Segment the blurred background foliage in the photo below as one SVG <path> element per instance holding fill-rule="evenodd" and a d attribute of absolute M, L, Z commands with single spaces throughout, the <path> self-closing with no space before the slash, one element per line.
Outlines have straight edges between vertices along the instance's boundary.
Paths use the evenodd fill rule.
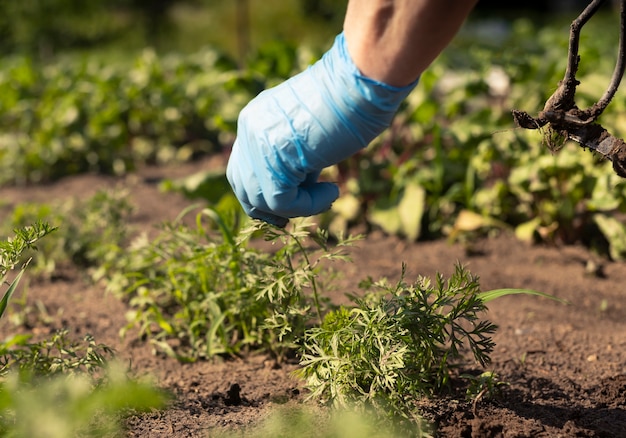
<path fill-rule="evenodd" d="M 283 0 L 279 1 L 245 0 L 218 1 L 212 0 L 0 0 L 0 48 L 3 53 L 27 53 L 47 59 L 56 54 L 70 50 L 93 49 L 103 50 L 138 49 L 148 46 L 161 50 L 195 50 L 205 45 L 216 47 L 233 56 L 243 56 L 242 49 L 253 49 L 277 39 L 313 46 L 322 45 L 340 29 L 348 0 Z M 478 17 L 493 16 L 509 19 L 525 16 L 537 23 L 553 20 L 555 15 L 579 11 L 587 4 L 587 0 L 529 0 L 522 4 L 489 0 L 480 0 L 474 15 Z M 612 3 L 607 2 L 607 10 Z"/>
<path fill-rule="evenodd" d="M 240 50 L 259 46 L 276 39 L 297 40 L 302 43 L 322 40 L 337 32 L 340 27 L 346 5 L 345 1 L 288 0 L 269 2 L 254 0 L 219 1 L 213 0 L 29 0 L 0 0 L 0 48 L 3 53 L 16 53 L 29 54 L 47 60 L 62 52 L 86 50 L 136 50 L 148 46 L 160 50 L 194 51 L 205 45 L 214 46 L 233 56 L 243 55 Z"/>
<path fill-rule="evenodd" d="M 241 108 L 261 90 L 278 83 L 316 60 L 339 32 L 347 1 L 320 0 L 236 1 L 194 0 L 0 0 L 0 47 L 4 55 L 0 60 L 0 185 L 40 183 L 83 172 L 123 174 L 141 165 L 180 162 L 216 153 L 227 156 L 235 134 L 236 118 Z M 482 0 L 459 36 L 424 75 L 389 129 L 365 151 L 328 171 L 327 176 L 342 185 L 342 197 L 321 220 L 332 232 L 340 233 L 353 226 L 376 227 L 412 240 L 445 236 L 462 241 L 497 230 L 513 229 L 521 239 L 584 243 L 616 259 L 626 257 L 625 183 L 613 174 L 609 164 L 569 142 L 557 153 L 548 133 L 516 130 L 509 111 L 514 108 L 536 114 L 564 75 L 569 25 L 586 4 L 585 0 L 525 2 L 520 10 L 516 4 Z M 581 42 L 578 105 L 587 107 L 605 91 L 615 60 L 619 23 L 610 1 L 603 12 L 584 27 Z M 213 172 L 165 185 L 214 203 L 226 196 L 223 172 Z M 620 91 L 600 121 L 617 137 L 626 136 L 626 101 Z"/>

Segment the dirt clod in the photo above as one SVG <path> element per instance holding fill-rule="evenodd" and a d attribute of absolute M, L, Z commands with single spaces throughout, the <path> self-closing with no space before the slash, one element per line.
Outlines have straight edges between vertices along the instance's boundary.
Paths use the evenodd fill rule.
<path fill-rule="evenodd" d="M 224 403 L 228 406 L 240 406 L 242 403 L 242 399 L 240 394 L 241 388 L 238 383 L 234 383 L 229 388 L 224 399 Z"/>

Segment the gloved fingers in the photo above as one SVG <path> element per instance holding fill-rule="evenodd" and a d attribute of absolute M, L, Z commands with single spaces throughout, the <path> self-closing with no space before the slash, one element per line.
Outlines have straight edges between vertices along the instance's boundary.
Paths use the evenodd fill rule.
<path fill-rule="evenodd" d="M 265 222 L 280 228 L 284 228 L 289 223 L 289 219 L 274 215 L 273 214 L 264 212 L 254 207 L 249 210 L 248 214 L 251 218 L 261 220 Z"/>
<path fill-rule="evenodd" d="M 299 186 L 291 187 L 284 187 L 270 177 L 270 173 L 263 172 L 260 182 L 248 160 L 240 155 L 235 159 L 231 156 L 227 169 L 227 177 L 235 194 L 240 202 L 244 210 L 250 217 L 261 220 L 283 228 L 288 222 L 288 218 L 314 215 L 328 210 L 339 195 L 339 189 L 335 184 L 326 182 L 318 183 L 319 171 L 309 173 Z"/>
<path fill-rule="evenodd" d="M 339 195 L 339 189 L 336 184 L 325 182 L 317 183 L 304 182 L 299 185 L 288 190 L 282 189 L 276 191 L 269 197 L 265 198 L 271 211 L 285 217 L 291 217 L 312 216 L 328 210 Z"/>
<path fill-rule="evenodd" d="M 246 214 L 254 219 L 258 219 L 273 225 L 283 228 L 287 225 L 288 219 L 269 212 L 270 210 L 263 196 L 261 188 L 251 169 L 246 169 L 247 160 L 230 160 L 227 167 L 227 178 L 235 194 Z M 245 175 L 245 182 L 240 176 Z M 232 164 L 236 161 L 237 164 Z"/>

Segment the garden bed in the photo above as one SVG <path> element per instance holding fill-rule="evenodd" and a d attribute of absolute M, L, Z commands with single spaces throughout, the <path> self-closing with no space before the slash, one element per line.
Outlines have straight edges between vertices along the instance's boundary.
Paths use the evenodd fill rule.
<path fill-rule="evenodd" d="M 621 437 L 626 431 L 626 306 L 623 295 L 626 282 L 626 266 L 597 257 L 587 249 L 577 246 L 531 246 L 504 232 L 491 239 L 476 240 L 470 247 L 441 240 L 412 243 L 374 231 L 350 250 L 354 262 L 341 265 L 342 277 L 334 297 L 341 300 L 343 293 L 358 292 L 357 283 L 367 277 L 398 279 L 405 261 L 409 280 L 419 275 L 452 274 L 457 260 L 480 278 L 481 289 L 511 288 L 534 289 L 571 302 L 570 306 L 534 296 L 510 296 L 490 302 L 487 317 L 498 325 L 491 367 L 506 384 L 497 398 L 468 401 L 460 392 L 421 402 L 423 416 L 438 425 L 438 437 L 506 436 L 511 437 L 550 436 Z M 298 364 L 288 362 L 278 365 L 267 356 L 254 355 L 212 362 L 202 361 L 186 365 L 166 356 L 154 355 L 150 346 L 128 334 L 124 340 L 117 335 L 125 323 L 126 304 L 85 279 L 82 273 L 69 269 L 54 274 L 49 280 L 30 279 L 27 289 L 27 303 L 42 303 L 47 317 L 30 318 L 27 331 L 45 335 L 65 326 L 76 338 L 91 333 L 97 341 L 115 348 L 118 357 L 129 362 L 136 373 L 154 375 L 159 385 L 176 395 L 168 409 L 130 418 L 127 422 L 127 436 L 174 437 L 204 437 L 212 430 L 237 429 L 259 422 L 280 405 L 305 403 L 306 391 L 304 384 L 292 375 Z M 156 183 L 162 178 L 186 175 L 209 165 L 205 162 L 169 168 L 145 169 L 124 179 L 79 175 L 49 185 L 0 189 L 0 214 L 6 214 L 19 203 L 76 197 L 85 199 L 101 188 L 128 187 L 135 208 L 131 226 L 148 229 L 174 217 L 191 202 L 178 195 L 161 193 Z M 16 329 L 5 319 L 0 329 L 4 336 Z"/>

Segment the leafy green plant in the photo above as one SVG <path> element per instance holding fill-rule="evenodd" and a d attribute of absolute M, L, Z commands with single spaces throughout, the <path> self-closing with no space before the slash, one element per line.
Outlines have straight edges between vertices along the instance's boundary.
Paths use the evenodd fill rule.
<path fill-rule="evenodd" d="M 185 161 L 205 154 L 221 152 L 222 147 L 231 143 L 238 113 L 247 102 L 264 88 L 269 79 L 252 70 L 239 71 L 214 50 L 206 49 L 193 54 L 160 56 L 150 49 L 138 55 L 105 63 L 98 57 L 67 58 L 42 68 L 27 57 L 18 57 L 0 62 L 0 184 L 47 181 L 78 173 L 95 172 L 120 175 L 130 171 L 140 164 L 149 163 L 156 164 Z"/>
<path fill-rule="evenodd" d="M 84 202 L 75 201 L 66 203 L 61 209 L 65 225 L 62 236 L 63 251 L 76 266 L 83 268 L 90 268 L 99 266 L 116 256 L 116 250 L 127 240 L 129 233 L 128 221 L 134 209 L 130 202 L 127 190 L 100 190 Z"/>
<path fill-rule="evenodd" d="M 35 342 L 30 342 L 31 336 L 18 334 L 12 336 L 0 343 L 0 377 L 4 377 L 11 371 L 17 370 L 28 373 L 34 376 L 50 376 L 60 374 L 66 375 L 78 373 L 95 374 L 102 370 L 113 356 L 113 350 L 104 344 L 97 344 L 91 335 L 86 335 L 82 343 L 76 342 L 69 339 L 67 330 L 60 330 L 47 339 Z"/>
<path fill-rule="evenodd" d="M 556 26 L 541 28 L 527 20 L 516 20 L 500 39 L 485 38 L 479 26 L 469 26 L 421 78 L 419 87 L 406 99 L 391 128 L 364 151 L 330 171 L 330 177 L 342 184 L 342 196 L 323 220 L 337 236 L 355 224 L 365 224 L 412 240 L 450 235 L 471 238 L 471 234 L 458 234 L 457 217 L 468 211 L 485 217 L 485 230 L 495 221 L 515 229 L 519 238 L 573 243 L 581 242 L 621 260 L 626 254 L 623 243 L 626 229 L 619 219 L 626 211 L 624 183 L 611 177 L 610 164 L 597 162 L 593 156 L 568 143 L 558 153 L 542 143 L 542 135 L 515 131 L 509 108 L 519 108 L 533 112 L 543 104 L 562 76 L 568 35 Z M 103 66 L 102 61 L 89 57 L 78 59 L 70 57 L 42 68 L 27 58 L 6 59 L 0 65 L 0 184 L 47 180 L 85 171 L 124 173 L 143 163 L 162 163 L 191 159 L 200 155 L 226 152 L 233 139 L 238 112 L 256 93 L 302 68 L 315 57 L 308 49 L 297 49 L 287 43 L 261 49 L 245 69 L 237 69 L 213 49 L 190 54 L 162 56 L 148 50 L 133 59 L 118 59 Z M 590 23 L 593 39 L 581 40 L 579 106 L 593 102 L 605 87 L 614 57 L 612 36 L 601 30 L 616 18 L 608 16 Z M 170 185 L 191 195 L 220 198 L 225 177 L 222 172 Z M 626 135 L 625 103 L 614 100 L 601 122 L 620 137 Z"/>
<path fill-rule="evenodd" d="M 473 401 L 474 411 L 479 400 L 486 398 L 487 399 L 493 398 L 500 394 L 503 387 L 509 385 L 505 382 L 500 381 L 497 374 L 492 371 L 486 371 L 478 375 L 462 374 L 460 377 L 467 380 L 469 383 L 466 392 L 466 398 Z"/>
<path fill-rule="evenodd" d="M 420 422 L 415 403 L 420 399 L 440 392 L 449 386 L 452 372 L 471 357 L 483 367 L 490 363 L 490 355 L 495 345 L 491 337 L 498 327 L 487 320 L 479 320 L 479 314 L 487 310 L 486 301 L 507 295 L 522 293 L 547 296 L 539 292 L 513 289 L 480 292 L 478 279 L 458 264 L 455 272 L 446 282 L 439 273 L 433 285 L 430 279 L 421 277 L 411 285 L 404 280 L 404 265 L 401 279 L 393 286 L 384 281 L 373 283 L 370 279 L 363 284 L 368 293 L 361 297 L 353 297 L 354 307 L 342 307 L 327 314 L 321 326 L 311 328 L 307 331 L 301 353 L 302 368 L 298 373 L 306 379 L 312 397 L 334 406 L 343 407 L 372 407 L 376 411 L 411 422 Z"/>
<path fill-rule="evenodd" d="M 54 228 L 50 227 L 47 223 L 37 222 L 34 225 L 26 226 L 22 228 L 16 228 L 14 237 L 10 237 L 5 241 L 0 241 L 0 286 L 8 284 L 8 288 L 0 301 L 0 316 L 1 318 L 7 307 L 8 303 L 16 289 L 28 264 L 30 259 L 24 262 L 23 257 L 23 253 L 28 250 L 36 249 L 35 243 L 40 239 L 52 232 Z M 23 263 L 17 275 L 8 283 L 8 275 L 21 263 Z"/>
<path fill-rule="evenodd" d="M 243 431 L 236 433 L 221 432 L 217 431 L 215 436 L 219 438 L 231 438 L 243 436 L 254 438 L 277 438 L 281 437 L 322 438 L 357 438 L 366 437 L 371 438 L 414 437 L 431 437 L 432 429 L 426 422 L 416 425 L 412 425 L 384 419 L 370 411 L 361 411 L 354 409 L 329 410 L 318 406 L 293 406 L 287 405 L 273 408 L 267 419 L 252 427 L 247 427 Z"/>
<path fill-rule="evenodd" d="M 31 335 L 16 334 L 0 342 L 0 434 L 7 436 L 50 437 L 83 436 L 102 436 L 106 433 L 118 433 L 120 429 L 118 420 L 133 410 L 144 410 L 161 407 L 167 398 L 151 384 L 131 379 L 119 368 L 110 367 L 113 351 L 105 345 L 96 343 L 92 336 L 86 336 L 83 343 L 70 341 L 67 330 L 61 330 L 47 339 L 31 342 Z M 30 260 L 23 261 L 26 251 L 36 249 L 35 243 L 56 229 L 43 222 L 35 222 L 35 224 L 15 229 L 15 236 L 0 242 L 0 285 L 8 284 L 8 288 L 0 302 L 0 316 L 2 316 Z M 21 268 L 16 276 L 8 283 L 8 275 L 21 263 Z"/>
<path fill-rule="evenodd" d="M 67 264 L 72 264 L 82 269 L 93 269 L 97 271 L 98 267 L 116 258 L 116 252 L 127 238 L 129 233 L 128 220 L 133 208 L 128 199 L 128 193 L 123 190 L 100 190 L 84 201 L 72 200 L 56 203 L 20 203 L 13 211 L 6 221 L 0 224 L 0 229 L 23 227 L 38 221 L 45 221 L 57 226 L 55 233 L 42 241 L 36 253 L 31 251 L 27 254 L 33 258 L 33 268 L 35 272 L 51 275 L 60 267 Z M 97 277 L 97 272 L 93 274 Z"/>
<path fill-rule="evenodd" d="M 251 349 L 266 349 L 279 357 L 295 347 L 307 325 L 321 316 L 325 309 L 318 278 L 324 259 L 342 257 L 335 251 L 327 251 L 324 234 L 309 234 L 310 221 L 299 223 L 289 230 L 277 230 L 266 224 L 256 223 L 242 230 L 214 210 L 204 208 L 196 216 L 195 229 L 183 223 L 188 211 L 183 212 L 177 221 L 163 225 L 161 232 L 152 242 L 143 237 L 133 243 L 109 274 L 108 288 L 128 301 L 130 307 L 128 328 L 137 327 L 140 336 L 149 340 L 159 350 L 183 360 L 193 360 L 221 355 L 241 354 Z M 259 251 L 249 245 L 250 237 L 256 233 L 263 233 L 274 245 L 272 252 Z M 317 245 L 321 253 L 313 257 L 309 244 Z"/>
<path fill-rule="evenodd" d="M 407 284 L 403 278 L 393 286 L 383 282 L 365 284 L 367 288 L 374 286 L 380 290 L 355 299 L 355 308 L 343 308 L 327 314 L 322 325 L 308 331 L 302 357 L 303 373 L 314 396 L 338 406 L 347 406 L 354 402 L 378 404 L 398 404 L 408 414 L 410 404 L 420 397 L 440 391 L 447 386 L 455 362 L 463 358 L 463 348 L 468 348 L 476 360 L 482 365 L 489 363 L 489 355 L 495 345 L 490 337 L 497 327 L 488 321 L 478 321 L 478 314 L 486 310 L 485 303 L 478 297 L 479 287 L 478 280 L 458 265 L 455 273 L 446 284 L 439 274 L 434 285 L 427 278 L 419 278 L 415 284 Z"/>
<path fill-rule="evenodd" d="M 0 383 L 0 434 L 7 436 L 41 438 L 63 438 L 71 436 L 99 437 L 106 436 L 118 436 L 122 433 L 121 420 L 131 415 L 164 407 L 168 397 L 150 382 L 129 378 L 125 370 L 119 365 L 113 364 L 105 368 L 99 384 L 94 387 L 94 382 L 85 373 L 77 373 L 69 376 L 61 374 L 43 379 L 26 372 L 8 374 Z"/>

